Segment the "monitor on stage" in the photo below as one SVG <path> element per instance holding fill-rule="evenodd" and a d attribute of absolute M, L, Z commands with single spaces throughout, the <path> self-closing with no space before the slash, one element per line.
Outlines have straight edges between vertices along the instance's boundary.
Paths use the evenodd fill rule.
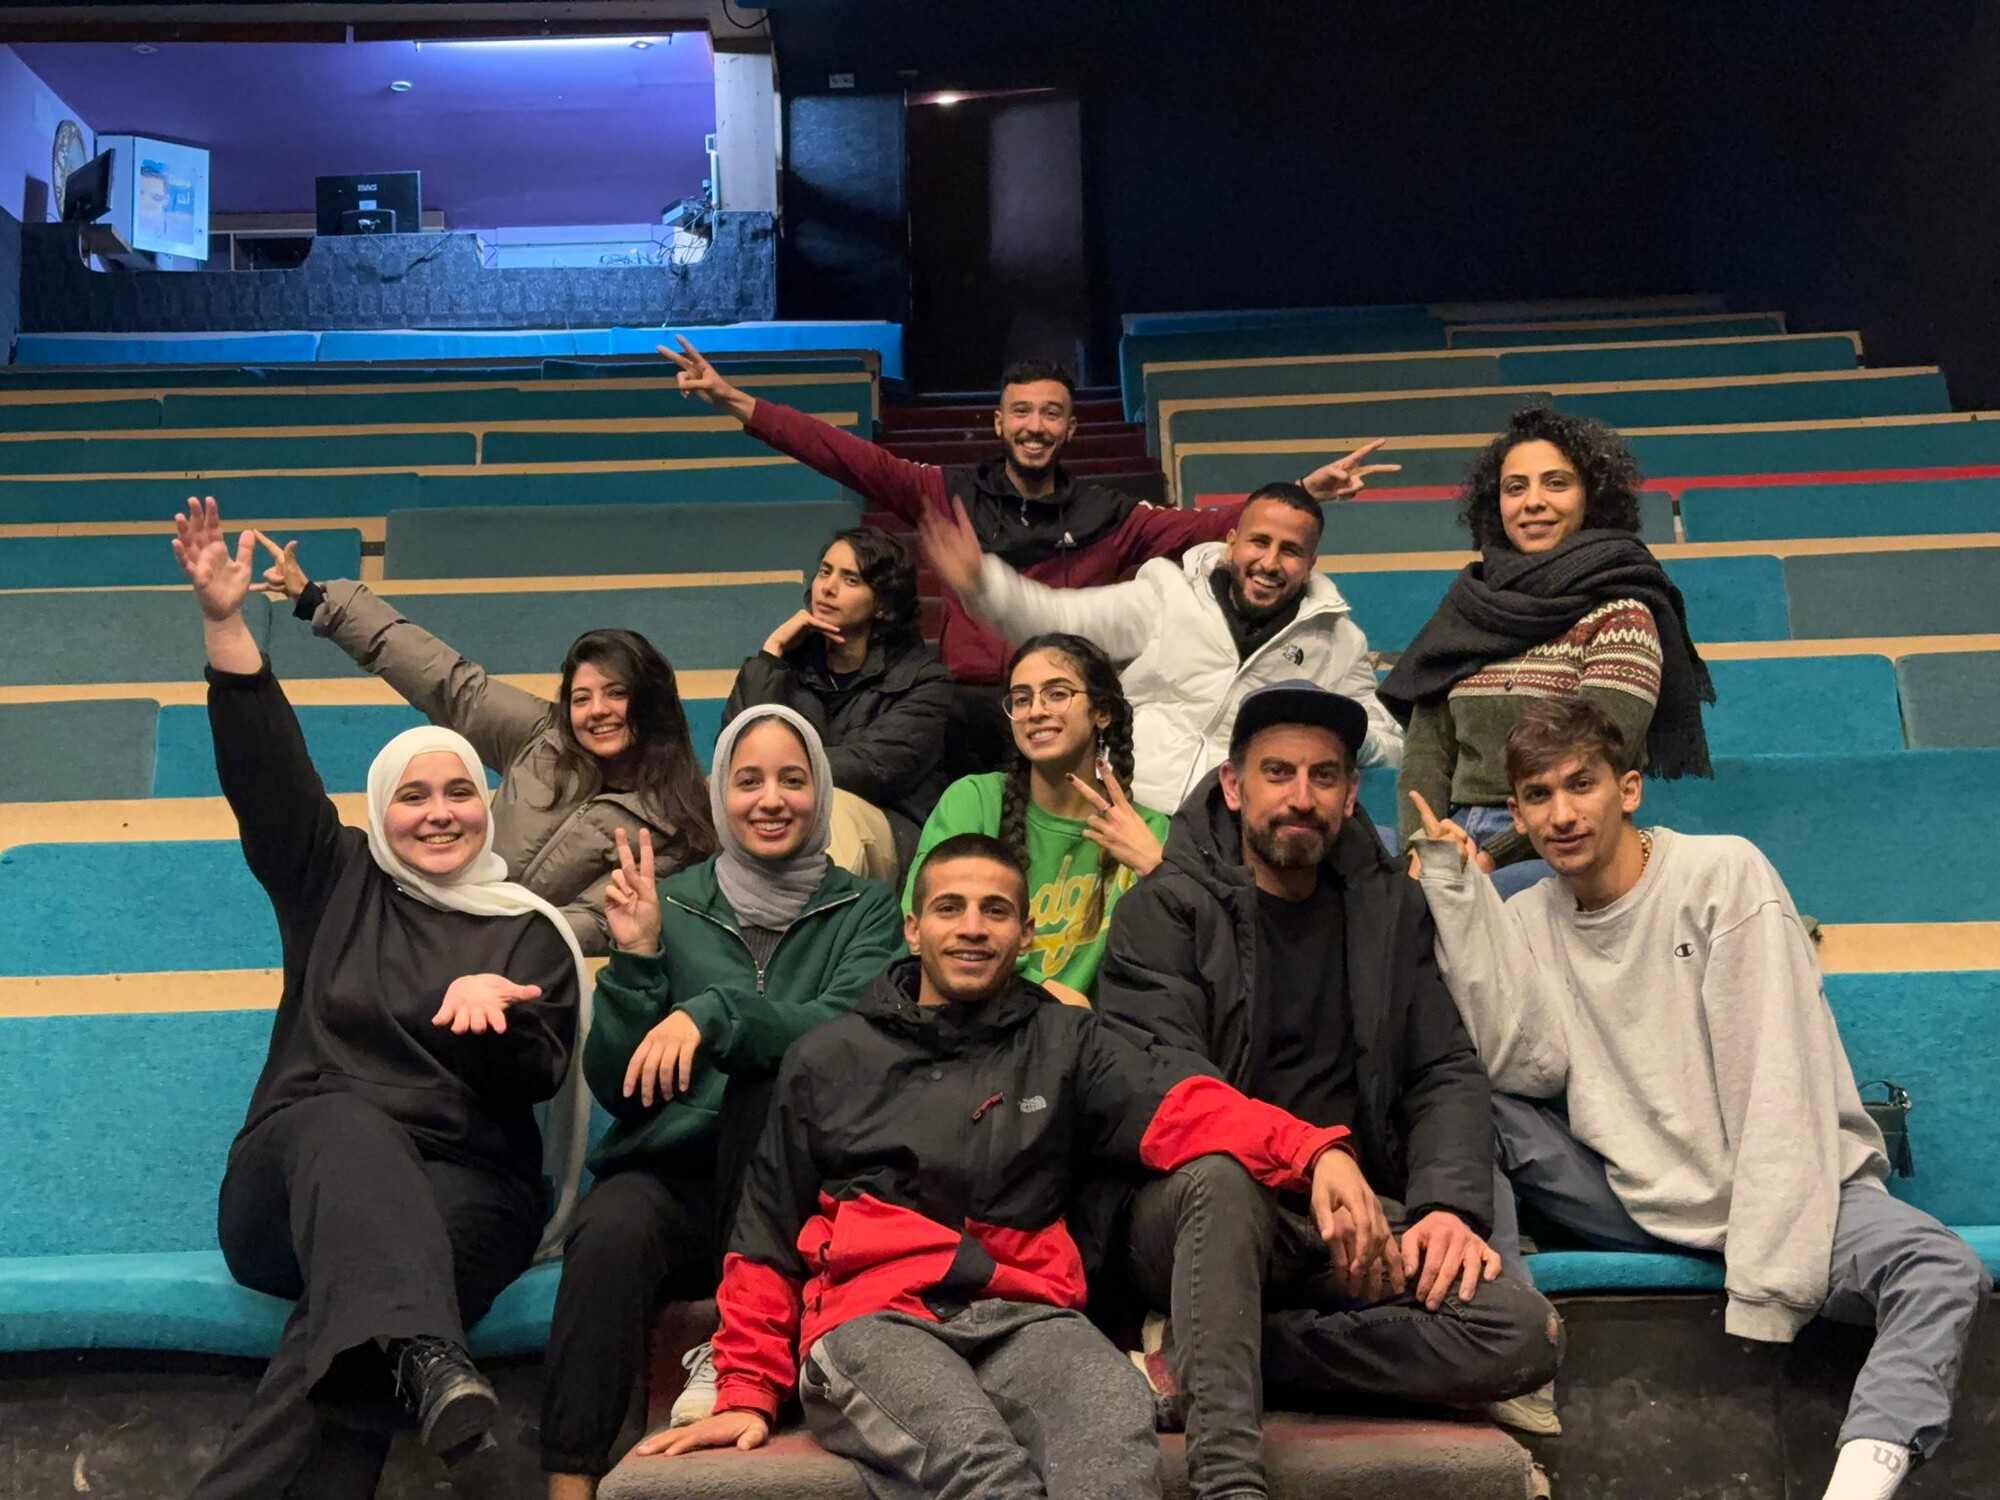
<path fill-rule="evenodd" d="M 322 236 L 379 233 L 418 233 L 421 228 L 420 172 L 407 171 L 372 174 L 321 176 L 316 179 L 316 233 Z"/>

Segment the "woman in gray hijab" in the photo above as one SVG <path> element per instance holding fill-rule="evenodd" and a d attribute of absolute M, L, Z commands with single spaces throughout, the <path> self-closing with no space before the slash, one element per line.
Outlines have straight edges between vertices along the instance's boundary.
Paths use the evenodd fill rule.
<path fill-rule="evenodd" d="M 605 912 L 615 948 L 597 983 L 584 1075 L 613 1122 L 590 1162 L 597 1182 L 577 1210 L 565 1247 L 563 1276 L 547 1353 L 541 1444 L 552 1500 L 594 1496 L 646 1359 L 654 1310 L 660 1302 L 713 1296 L 745 1164 L 765 1121 L 772 1079 L 790 1041 L 851 1007 L 904 947 L 899 904 L 888 885 L 845 872 L 827 859 L 833 786 L 827 757 L 810 723 L 788 708 L 768 706 L 747 711 L 724 728 L 716 747 L 709 789 L 720 852 L 656 882 L 649 836 L 636 849 L 619 833 L 620 868 L 607 889 Z M 688 1386 L 672 1409 L 675 1426 L 706 1416 L 714 1404 L 714 1374 L 704 1344 L 688 1355 Z"/>

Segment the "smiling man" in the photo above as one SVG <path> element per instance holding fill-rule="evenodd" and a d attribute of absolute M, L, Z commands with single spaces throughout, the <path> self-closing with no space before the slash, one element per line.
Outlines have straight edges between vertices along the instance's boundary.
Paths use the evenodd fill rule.
<path fill-rule="evenodd" d="M 1413 842 L 1447 980 L 1494 1086 L 1501 1161 L 1518 1195 L 1563 1228 L 1602 1248 L 1698 1251 L 1723 1258 L 1729 1334 L 1782 1345 L 1816 1315 L 1876 1327 L 1875 1345 L 1856 1382 L 1826 1500 L 1884 1500 L 1945 1437 L 1965 1342 L 1992 1283 L 1973 1250 L 1929 1215 L 1888 1196 L 1882 1136 L 1864 1109 L 1826 998 L 1812 945 L 1777 871 L 1747 840 L 1637 827 L 1642 782 L 1617 721 L 1584 699 L 1548 699 L 1526 707 L 1505 742 L 1513 822 L 1557 874 L 1503 904 L 1468 832 L 1416 798 L 1423 834 Z M 1497 1205 L 1494 1245 L 1518 1265 L 1512 1194 Z"/>
<path fill-rule="evenodd" d="M 1385 1275 L 1337 1250 L 1330 1265 L 1299 1199 L 1261 1187 L 1229 1163 L 1209 1158 L 1139 1187 L 1131 1200 L 1121 1260 L 1151 1308 L 1142 1356 L 1166 1420 L 1185 1415 L 1190 1472 L 1212 1477 L 1217 1494 L 1264 1494 L 1259 1438 L 1265 1382 L 1311 1402 L 1346 1395 L 1468 1406 L 1507 1401 L 1548 1381 L 1560 1355 L 1555 1312 L 1484 1243 L 1494 1213 L 1490 1088 L 1433 959 L 1433 930 L 1422 896 L 1357 808 L 1357 756 L 1371 724 L 1361 704 L 1303 680 L 1253 691 L 1237 713 L 1227 761 L 1205 780 L 1174 817 L 1162 864 L 1128 894 L 1115 915 L 1096 1002 L 1101 1016 L 1148 1041 L 1164 1067 L 1194 1067 L 1316 1125 L 1344 1128 L 1396 1234 Z"/>
<path fill-rule="evenodd" d="M 1386 1241 L 1386 1226 L 1339 1127 L 1316 1127 L 1201 1075 L 1169 1084 L 1141 1049 L 1014 974 L 1028 937 L 1025 876 L 1004 843 L 971 833 L 940 843 L 919 868 L 906 935 L 915 956 L 893 965 L 855 1012 L 813 1031 L 791 1049 L 777 1084 L 773 1113 L 752 1164 L 718 1300 L 722 1324 L 713 1344 L 720 1378 L 716 1416 L 641 1444 L 642 1455 L 760 1444 L 796 1384 L 810 1428 L 827 1448 L 855 1461 L 876 1500 L 1043 1500 L 1050 1493 L 1150 1500 L 1161 1492 L 1152 1405 L 1144 1380 L 1080 1312 L 1088 1287 L 1064 1216 L 1079 1163 L 1108 1158 L 1162 1172 L 1219 1152 L 1250 1180 L 1309 1199 L 1317 1228 L 1372 1262 Z M 1240 1494 L 1195 1480 L 1196 1500 Z"/>
<path fill-rule="evenodd" d="M 1120 679 L 1134 711 L 1135 799 L 1143 805 L 1172 810 L 1225 757 L 1240 703 L 1255 689 L 1277 681 L 1304 678 L 1355 700 L 1366 710 L 1367 731 L 1358 751 L 1362 764 L 1400 765 L 1402 729 L 1378 700 L 1369 643 L 1335 584 L 1315 567 L 1323 520 L 1318 501 L 1301 484 L 1273 483 L 1254 490 L 1226 539 L 1190 548 L 1179 564 L 1163 558 L 1148 563 L 1128 582 L 1084 589 L 1050 589 L 984 549 L 964 512 L 926 515 L 919 531 L 929 562 L 975 616 L 1012 641 L 1055 630 L 1083 636 L 1123 665 Z"/>
<path fill-rule="evenodd" d="M 1073 377 L 1048 361 L 1026 361 L 1004 371 L 992 426 L 1004 454 L 984 464 L 940 467 L 906 461 L 867 441 L 785 405 L 754 398 L 731 384 L 683 338 L 680 352 L 660 349 L 678 367 L 680 388 L 741 421 L 749 435 L 820 472 L 914 526 L 927 515 L 949 515 L 954 501 L 965 509 L 980 547 L 1044 584 L 1070 588 L 1105 585 L 1154 558 L 1176 558 L 1193 544 L 1217 540 L 1238 526 L 1242 505 L 1186 510 L 1152 506 L 1127 492 L 1069 473 L 1060 457 L 1076 430 Z M 986 751 L 980 765 L 954 762 L 956 770 L 996 769 L 1010 742 L 994 691 L 1010 654 L 1005 641 L 969 615 L 955 596 L 946 595 L 939 640 L 941 657 L 957 682 L 968 687 L 955 703 L 955 722 L 967 748 Z M 1369 476 L 1401 467 L 1363 463 L 1378 444 L 1370 444 L 1308 475 L 1301 483 L 1318 501 L 1352 497 Z"/>

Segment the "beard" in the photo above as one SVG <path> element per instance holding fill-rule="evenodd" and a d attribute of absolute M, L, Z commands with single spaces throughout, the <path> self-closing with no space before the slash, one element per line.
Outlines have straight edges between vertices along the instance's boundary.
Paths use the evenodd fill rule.
<path fill-rule="evenodd" d="M 1296 597 L 1295 593 L 1285 593 L 1268 606 L 1254 606 L 1245 595 L 1240 575 L 1229 565 L 1223 564 L 1221 568 L 1228 580 L 1228 589 L 1232 607 L 1242 620 L 1253 627 L 1261 625 L 1291 607 Z"/>
<path fill-rule="evenodd" d="M 1251 849 L 1264 864 L 1274 869 L 1301 869 L 1314 867 L 1323 862 L 1331 851 L 1337 830 L 1316 819 L 1312 829 L 1280 833 L 1268 826 L 1249 829 L 1246 839 Z"/>

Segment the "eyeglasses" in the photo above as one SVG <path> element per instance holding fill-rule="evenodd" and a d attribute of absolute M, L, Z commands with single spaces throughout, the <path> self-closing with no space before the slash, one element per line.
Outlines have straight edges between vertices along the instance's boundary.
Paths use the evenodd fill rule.
<path fill-rule="evenodd" d="M 1084 689 L 1062 684 L 1054 684 L 1038 689 L 1014 689 L 1004 695 L 1000 701 L 1009 720 L 1027 717 L 1033 712 L 1038 697 L 1051 713 L 1062 714 L 1074 699 L 1087 695 Z"/>

